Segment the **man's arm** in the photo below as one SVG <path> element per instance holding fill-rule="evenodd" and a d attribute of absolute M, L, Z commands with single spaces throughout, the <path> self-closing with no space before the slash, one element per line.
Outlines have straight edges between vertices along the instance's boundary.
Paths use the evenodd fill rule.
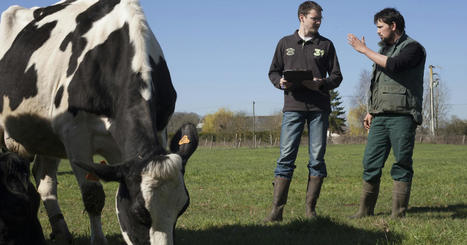
<path fill-rule="evenodd" d="M 284 68 L 284 65 L 282 51 L 282 44 L 280 40 L 276 48 L 270 68 L 268 75 L 271 82 L 276 88 L 281 89 L 280 82 L 282 77 L 282 73 Z"/>
<path fill-rule="evenodd" d="M 410 69 L 418 65 L 421 61 L 425 59 L 425 53 L 422 46 L 418 42 L 413 42 L 406 45 L 400 52 L 397 56 L 393 57 L 389 57 L 387 60 L 386 69 L 391 72 L 398 72 L 403 71 L 407 69 Z"/>
<path fill-rule="evenodd" d="M 340 67 L 335 48 L 332 42 L 331 41 L 328 53 L 328 65 L 327 70 L 330 76 L 323 80 L 323 83 L 322 88 L 326 90 L 331 90 L 338 87 L 342 81 L 343 79 L 342 72 L 341 74 Z"/>
<path fill-rule="evenodd" d="M 367 47 L 365 41 L 364 37 L 363 36 L 361 41 L 356 36 L 352 34 L 348 34 L 347 39 L 349 44 L 357 51 L 365 55 L 371 60 L 381 67 L 386 68 L 387 64 L 388 57 L 372 50 Z"/>

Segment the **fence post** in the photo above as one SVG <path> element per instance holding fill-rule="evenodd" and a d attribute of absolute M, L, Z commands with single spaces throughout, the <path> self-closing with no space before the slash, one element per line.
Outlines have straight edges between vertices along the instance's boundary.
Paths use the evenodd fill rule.
<path fill-rule="evenodd" d="M 464 145 L 465 144 L 466 136 L 465 134 L 463 137 L 462 144 Z"/>

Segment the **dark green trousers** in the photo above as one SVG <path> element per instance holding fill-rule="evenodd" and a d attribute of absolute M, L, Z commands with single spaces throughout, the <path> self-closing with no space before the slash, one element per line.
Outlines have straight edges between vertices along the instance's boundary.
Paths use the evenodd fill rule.
<path fill-rule="evenodd" d="M 371 125 L 368 137 L 368 141 L 365 150 L 363 161 L 363 179 L 368 182 L 373 182 L 377 181 L 381 178 L 382 170 L 392 147 L 395 160 L 391 169 L 391 175 L 394 180 L 406 182 L 411 182 L 413 175 L 413 166 L 412 156 L 414 147 L 416 124 L 411 115 L 390 114 L 374 115 Z"/>

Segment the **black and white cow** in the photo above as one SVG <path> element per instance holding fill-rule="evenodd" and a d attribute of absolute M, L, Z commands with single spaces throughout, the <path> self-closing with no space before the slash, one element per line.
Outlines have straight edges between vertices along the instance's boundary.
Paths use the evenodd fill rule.
<path fill-rule="evenodd" d="M 46 244 L 43 234 L 42 229 L 37 216 L 39 206 L 40 198 L 29 178 L 29 162 L 21 158 L 16 153 L 0 153 L 0 244 L 25 244 L 35 244 L 39 245 Z"/>
<path fill-rule="evenodd" d="M 121 229 L 125 240 L 128 244 L 173 244 L 173 231 L 177 218 L 187 207 L 189 200 L 183 177 L 186 162 L 198 145 L 196 130 L 193 125 L 184 125 L 171 142 L 172 155 L 167 152 L 166 126 L 175 106 L 176 95 L 161 48 L 147 24 L 138 0 L 64 0 L 48 7 L 27 9 L 17 6 L 12 6 L 2 14 L 0 30 L 0 123 L 7 148 L 35 161 L 33 171 L 39 193 L 47 211 L 54 235 L 58 239 L 70 240 L 71 236 L 57 201 L 57 190 L 56 172 L 60 157 L 69 159 L 81 190 L 84 205 L 90 219 L 91 233 L 91 244 L 107 244 L 101 225 L 101 214 L 105 200 L 101 183 L 85 178 L 90 170 L 105 180 L 120 181 L 116 199 L 116 206 Z M 103 155 L 111 166 L 93 164 L 93 154 Z"/>

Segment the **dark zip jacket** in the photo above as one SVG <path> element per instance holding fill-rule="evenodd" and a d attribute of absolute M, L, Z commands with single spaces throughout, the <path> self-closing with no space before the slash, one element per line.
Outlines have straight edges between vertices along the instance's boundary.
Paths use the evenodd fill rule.
<path fill-rule="evenodd" d="M 328 39 L 318 34 L 309 41 L 304 41 L 298 34 L 297 30 L 291 35 L 283 37 L 279 42 L 276 49 L 269 72 L 269 77 L 272 83 L 276 88 L 281 89 L 279 83 L 284 71 L 287 70 L 311 70 L 314 76 L 306 79 L 313 80 L 313 77 L 322 78 L 326 78 L 325 83 L 321 86 L 320 91 L 313 91 L 298 83 L 289 90 L 284 90 L 284 104 L 283 111 L 323 111 L 330 112 L 330 101 L 329 90 L 336 88 L 339 86 L 343 78 L 341 73 L 337 56 L 333 43 Z"/>

